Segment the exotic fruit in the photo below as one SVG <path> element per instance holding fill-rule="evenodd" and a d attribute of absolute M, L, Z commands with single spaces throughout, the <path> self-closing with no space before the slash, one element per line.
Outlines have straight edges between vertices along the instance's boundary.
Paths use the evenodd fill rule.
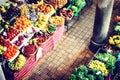
<path fill-rule="evenodd" d="M 26 58 L 21 54 L 13 61 L 8 63 L 8 67 L 12 70 L 16 71 L 21 69 L 25 64 L 26 62 Z"/>

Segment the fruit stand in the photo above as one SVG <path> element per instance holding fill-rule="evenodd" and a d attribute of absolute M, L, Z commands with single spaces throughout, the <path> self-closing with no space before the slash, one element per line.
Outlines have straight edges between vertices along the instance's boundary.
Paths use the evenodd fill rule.
<path fill-rule="evenodd" d="M 81 0 L 75 1 L 76 0 L 71 0 L 68 2 L 67 3 L 68 0 L 55 0 L 56 3 L 51 2 L 53 1 L 41 0 L 24 0 L 20 1 L 14 0 L 9 0 L 2 4 L 1 3 L 0 10 L 0 17 L 1 15 L 0 22 L 0 57 L 3 68 L 5 75 L 6 79 L 11 80 L 13 80 L 14 77 L 15 80 L 19 80 L 21 79 L 30 72 L 33 67 L 39 62 L 43 55 L 44 55 L 54 48 L 54 47 L 60 40 L 62 36 L 64 31 L 65 23 L 70 21 L 74 16 L 78 16 L 78 12 L 82 11 L 81 10 L 86 4 L 85 0 Z M 8 74 L 13 75 L 13 78 L 10 76 Z M 69 3 L 70 5 L 66 7 Z M 56 7 L 57 4 L 57 9 Z"/>
<path fill-rule="evenodd" d="M 56 15 L 55 16 L 56 11 L 53 7 L 52 5 L 44 3 L 43 0 L 42 0 L 38 2 L 33 2 L 29 0 L 26 2 L 19 1 L 17 2 L 11 0 L 1 5 L 0 10 L 1 15 L 0 26 L 0 32 L 1 30 L 0 37 L 0 48 L 1 52 L 0 53 L 1 57 L 1 61 L 3 68 L 4 73 L 7 80 L 13 80 L 13 78 L 16 80 L 20 80 L 21 79 L 30 72 L 31 69 L 39 62 L 43 55 L 44 55 L 54 48 L 54 47 L 60 40 L 63 34 L 64 30 L 64 22 L 65 22 L 63 17 Z M 14 76 L 9 76 L 9 74 Z"/>

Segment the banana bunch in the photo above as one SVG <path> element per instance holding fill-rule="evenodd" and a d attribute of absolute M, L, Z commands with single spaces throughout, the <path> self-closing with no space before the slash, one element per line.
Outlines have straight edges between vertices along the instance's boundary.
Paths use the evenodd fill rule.
<path fill-rule="evenodd" d="M 28 6 L 24 5 L 23 5 L 19 7 L 21 14 L 22 15 L 27 15 L 29 12 L 29 10 Z"/>
<path fill-rule="evenodd" d="M 108 70 L 106 69 L 106 65 L 104 63 L 97 60 L 93 60 L 89 65 L 89 68 L 93 69 L 97 69 L 97 70 L 101 71 L 102 75 L 107 76 L 108 74 Z"/>
<path fill-rule="evenodd" d="M 26 62 L 26 59 L 21 53 L 16 59 L 8 64 L 8 65 L 11 70 L 15 70 L 15 71 L 19 70 L 24 66 Z"/>

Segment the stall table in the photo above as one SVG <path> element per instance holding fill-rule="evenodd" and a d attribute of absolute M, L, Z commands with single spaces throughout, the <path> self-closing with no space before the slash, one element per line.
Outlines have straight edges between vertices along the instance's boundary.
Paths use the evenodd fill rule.
<path fill-rule="evenodd" d="M 60 26 L 58 26 L 56 32 L 50 36 L 50 38 L 46 41 L 48 42 L 46 42 L 40 46 L 38 47 L 43 51 L 39 51 L 35 54 L 39 54 L 42 55 L 42 56 L 41 55 L 37 61 L 36 59 L 36 55 L 35 55 L 31 57 L 27 58 L 27 60 L 26 64 L 20 71 L 14 72 L 14 79 L 16 80 L 20 80 L 28 74 L 38 63 L 39 62 L 40 62 L 41 57 L 50 51 L 51 50 L 52 50 L 58 41 L 60 41 L 61 38 L 63 34 L 64 30 L 64 25 Z"/>

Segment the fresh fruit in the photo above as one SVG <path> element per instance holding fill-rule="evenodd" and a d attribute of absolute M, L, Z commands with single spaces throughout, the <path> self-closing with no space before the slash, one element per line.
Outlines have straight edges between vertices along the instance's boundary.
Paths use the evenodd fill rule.
<path fill-rule="evenodd" d="M 114 36 L 110 36 L 108 42 L 109 40 L 109 44 L 113 45 L 111 46 L 116 46 L 114 47 L 120 48 L 120 36 L 118 35 L 112 35 Z"/>
<path fill-rule="evenodd" d="M 105 76 L 109 75 L 108 74 L 108 70 L 106 69 L 106 65 L 104 63 L 97 60 L 94 60 L 90 62 L 89 67 L 89 68 L 93 69 L 97 69 L 97 70 L 101 71 L 101 73 Z"/>
<path fill-rule="evenodd" d="M 11 70 L 15 70 L 15 71 L 19 70 L 24 66 L 26 62 L 26 58 L 21 54 L 13 61 L 8 63 L 8 65 Z"/>
<path fill-rule="evenodd" d="M 47 18 L 44 14 L 40 14 L 38 17 L 37 21 L 34 23 L 34 27 L 35 26 L 42 29 L 42 30 L 45 29 L 47 29 L 46 24 L 47 26 Z M 45 30 L 45 31 L 46 31 L 47 30 Z"/>
<path fill-rule="evenodd" d="M 20 35 L 22 36 L 19 36 L 17 41 L 14 42 L 15 45 L 20 46 L 24 41 L 24 36 Z"/>
<path fill-rule="evenodd" d="M 110 53 L 98 53 L 95 57 L 100 60 L 103 61 L 106 65 L 107 70 L 108 69 L 111 74 L 113 74 L 113 72 L 115 68 L 116 57 L 114 56 Z"/>
<path fill-rule="evenodd" d="M 5 59 L 9 60 L 13 57 L 14 57 L 18 50 L 18 47 L 16 46 L 9 46 L 8 48 L 7 46 L 7 50 L 3 53 Z"/>
<path fill-rule="evenodd" d="M 71 10 L 72 8 L 73 12 L 77 12 L 78 10 L 77 6 L 72 5 Z"/>
<path fill-rule="evenodd" d="M 0 54 L 3 54 L 4 50 L 5 52 L 7 48 L 4 46 L 0 45 Z"/>
<path fill-rule="evenodd" d="M 13 28 L 11 28 L 9 29 L 5 31 L 4 31 L 2 35 L 4 39 L 7 39 L 11 41 L 12 40 L 21 32 Z"/>
<path fill-rule="evenodd" d="M 29 13 L 29 9 L 28 6 L 24 5 L 20 6 L 19 8 L 22 16 L 25 15 L 27 15 Z"/>
<path fill-rule="evenodd" d="M 59 11 L 61 12 L 59 13 L 61 17 L 62 16 L 65 20 L 66 21 L 68 21 L 72 19 L 73 15 L 73 11 L 71 9 L 67 9 L 65 8 Z"/>
<path fill-rule="evenodd" d="M 36 46 L 32 44 L 28 44 L 27 46 L 24 46 L 22 51 L 24 55 L 28 56 L 34 54 L 36 52 L 37 48 Z"/>
<path fill-rule="evenodd" d="M 8 41 L 1 39 L 0 40 L 0 45 L 4 46 L 8 48 L 10 45 L 11 47 L 11 43 Z"/>
<path fill-rule="evenodd" d="M 48 28 L 47 32 L 50 34 L 54 33 L 56 30 L 56 26 L 53 24 L 48 24 Z"/>
<path fill-rule="evenodd" d="M 14 25 L 12 26 L 15 28 L 21 31 L 22 31 L 29 27 L 30 25 L 31 27 L 31 21 L 24 16 L 20 16 L 19 18 L 16 18 L 16 21 Z"/>
<path fill-rule="evenodd" d="M 49 4 L 42 4 L 38 5 L 38 8 L 36 10 L 39 12 L 43 12 L 45 14 L 49 14 L 53 12 L 54 10 L 53 6 Z"/>
<path fill-rule="evenodd" d="M 49 18 L 49 21 L 51 24 L 55 24 L 57 26 L 64 25 L 64 18 L 60 16 L 53 16 Z"/>
<path fill-rule="evenodd" d="M 44 32 L 38 33 L 40 32 L 37 33 L 33 36 L 35 37 L 30 40 L 30 44 L 35 44 L 36 45 L 37 44 L 39 46 L 43 43 L 49 38 L 49 34 Z"/>

